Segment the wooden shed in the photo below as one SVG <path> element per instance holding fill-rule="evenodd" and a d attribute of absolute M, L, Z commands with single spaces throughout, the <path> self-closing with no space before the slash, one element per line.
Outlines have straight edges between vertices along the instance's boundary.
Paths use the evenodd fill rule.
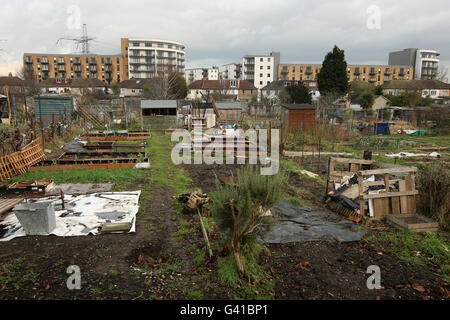
<path fill-rule="evenodd" d="M 286 128 L 288 132 L 298 132 L 303 130 L 307 132 L 312 130 L 315 122 L 316 109 L 313 105 L 309 104 L 282 104 L 281 116 L 282 124 Z"/>

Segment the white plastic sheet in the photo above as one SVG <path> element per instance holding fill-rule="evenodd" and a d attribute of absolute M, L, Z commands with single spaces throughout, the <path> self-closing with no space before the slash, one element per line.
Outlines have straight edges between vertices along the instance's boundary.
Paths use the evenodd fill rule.
<path fill-rule="evenodd" d="M 138 203 L 141 191 L 115 192 L 106 192 L 75 196 L 67 195 L 64 196 L 65 209 L 63 210 L 61 206 L 62 202 L 60 197 L 54 196 L 40 199 L 37 201 L 44 201 L 53 200 L 55 208 L 56 222 L 56 227 L 51 234 L 58 236 L 84 236 L 90 234 L 94 235 L 99 233 L 98 229 L 105 223 L 131 223 L 131 228 L 128 233 L 135 233 L 135 225 L 136 215 L 139 209 Z M 14 213 L 9 213 L 0 224 L 0 225 L 8 230 L 0 241 L 8 241 L 17 237 L 27 236 Z"/>

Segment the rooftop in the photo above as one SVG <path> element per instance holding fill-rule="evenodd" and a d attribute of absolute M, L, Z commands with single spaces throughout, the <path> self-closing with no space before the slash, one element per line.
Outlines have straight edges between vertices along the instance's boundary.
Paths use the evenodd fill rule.
<path fill-rule="evenodd" d="M 289 110 L 314 110 L 316 109 L 313 105 L 309 104 L 281 104 L 281 106 Z"/>

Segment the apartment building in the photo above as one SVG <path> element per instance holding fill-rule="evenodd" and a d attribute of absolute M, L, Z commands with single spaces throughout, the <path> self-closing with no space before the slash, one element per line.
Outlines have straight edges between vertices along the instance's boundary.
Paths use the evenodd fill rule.
<path fill-rule="evenodd" d="M 280 52 L 271 52 L 270 55 L 244 55 L 242 62 L 242 79 L 247 81 L 253 84 L 256 88 L 260 89 L 273 81 L 278 80 L 278 66 L 280 63 Z"/>
<path fill-rule="evenodd" d="M 412 48 L 408 48 L 401 51 L 391 52 L 389 54 L 389 58 L 388 65 L 406 65 L 414 67 L 414 79 L 419 80 L 429 80 L 434 79 L 437 74 L 439 62 L 438 56 L 441 55 L 435 50 Z"/>
<path fill-rule="evenodd" d="M 107 85 L 113 82 L 119 82 L 126 78 L 126 74 L 125 65 L 121 55 L 82 55 L 60 54 L 24 53 L 23 60 L 24 70 L 33 74 L 36 79 L 40 82 L 55 78 L 64 79 L 76 79 L 83 78 L 100 80 Z"/>
<path fill-rule="evenodd" d="M 385 65 L 347 65 L 347 77 L 349 81 L 364 81 L 376 85 L 381 85 L 392 80 L 408 80 L 413 79 L 414 71 L 414 67 L 406 65 L 387 66 Z M 322 67 L 322 64 L 280 64 L 278 70 L 278 76 L 280 80 L 305 81 L 316 81 Z"/>
<path fill-rule="evenodd" d="M 124 62 L 127 66 L 127 79 L 141 79 L 150 78 L 167 75 L 173 72 L 178 72 L 184 74 L 185 64 L 185 46 L 178 42 L 154 39 L 134 38 L 121 38 L 121 51 Z"/>
<path fill-rule="evenodd" d="M 116 55 L 100 55 L 92 54 L 88 55 L 74 54 L 30 53 L 25 53 L 23 57 L 23 63 L 25 71 L 32 73 L 39 82 L 54 78 L 64 79 L 91 78 L 98 79 L 108 84 L 134 78 L 139 79 L 151 78 L 157 76 L 167 75 L 172 72 L 177 72 L 184 73 L 185 57 L 184 46 L 180 43 L 172 41 L 152 39 L 132 38 L 121 38 L 121 53 Z"/>
<path fill-rule="evenodd" d="M 219 68 L 215 66 L 211 68 L 197 68 L 185 69 L 185 78 L 188 85 L 194 82 L 195 81 L 204 79 L 209 80 L 219 80 Z"/>
<path fill-rule="evenodd" d="M 240 63 L 229 63 L 231 64 L 222 65 L 220 72 L 221 79 L 228 80 L 236 80 L 241 78 L 242 64 Z"/>

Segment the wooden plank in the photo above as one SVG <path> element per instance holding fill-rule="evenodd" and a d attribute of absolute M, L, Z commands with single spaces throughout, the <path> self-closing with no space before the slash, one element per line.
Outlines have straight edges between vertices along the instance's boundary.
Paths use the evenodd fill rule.
<path fill-rule="evenodd" d="M 364 194 L 363 197 L 365 200 L 368 199 L 384 198 L 391 197 L 395 197 L 410 196 L 418 194 L 418 192 L 417 190 L 413 190 L 413 191 L 393 192 L 387 192 L 376 194 Z"/>
<path fill-rule="evenodd" d="M 373 218 L 378 220 L 382 218 L 384 216 L 383 213 L 383 203 L 382 199 L 374 199 L 373 202 L 373 207 L 374 216 Z"/>
<path fill-rule="evenodd" d="M 401 195 L 400 200 L 401 213 L 409 213 L 408 208 L 408 201 L 406 196 L 402 196 Z M 405 192 L 406 190 L 406 181 L 404 180 L 400 180 L 399 183 L 399 191 L 401 192 Z"/>
<path fill-rule="evenodd" d="M 360 213 L 361 215 L 365 215 L 366 213 L 364 204 L 364 200 L 362 196 L 364 191 L 363 184 L 362 182 L 358 182 L 358 185 L 360 197 Z M 369 215 L 369 210 L 367 210 L 367 215 Z M 358 176 L 358 181 L 361 180 Z"/>
<path fill-rule="evenodd" d="M 400 206 L 400 197 L 392 197 L 391 200 L 392 210 L 392 214 L 399 214 L 401 213 Z"/>
<path fill-rule="evenodd" d="M 415 213 L 416 211 L 416 203 L 415 196 L 413 195 L 407 197 L 408 208 L 408 212 L 411 213 Z M 411 176 L 405 179 L 405 182 L 406 190 L 413 190 L 415 189 L 415 185 L 414 180 Z"/>
<path fill-rule="evenodd" d="M 385 192 L 389 192 L 390 188 L 389 190 L 389 175 L 387 172 L 384 176 L 384 182 L 385 188 Z"/>
<path fill-rule="evenodd" d="M 388 215 L 392 213 L 390 206 L 390 198 L 382 198 L 383 210 L 383 215 Z"/>
<path fill-rule="evenodd" d="M 339 163 L 346 163 L 361 164 L 365 164 L 369 165 L 370 164 L 374 164 L 375 162 L 374 160 L 352 159 L 354 158 L 337 158 L 333 157 L 332 156 L 331 161 Z"/>
<path fill-rule="evenodd" d="M 359 164 L 350 163 L 349 166 L 349 170 L 350 172 L 354 172 L 358 171 L 360 167 Z"/>
<path fill-rule="evenodd" d="M 341 171 L 331 171 L 330 174 L 330 176 L 335 176 L 340 177 L 347 176 L 351 176 L 357 172 Z"/>
<path fill-rule="evenodd" d="M 383 169 L 365 170 L 359 171 L 358 174 L 365 176 L 383 174 L 383 175 L 387 173 L 389 174 L 402 173 L 406 173 L 417 172 L 417 168 L 415 167 L 411 167 L 407 168 L 395 168 Z"/>
<path fill-rule="evenodd" d="M 10 199 L 0 199 L 0 214 L 3 214 L 14 208 L 14 206 L 24 201 L 24 198 L 14 198 Z"/>
<path fill-rule="evenodd" d="M 372 186 L 385 185 L 385 181 L 384 180 L 382 181 L 367 182 L 363 182 L 364 186 L 365 187 Z M 389 184 L 394 184 L 401 180 L 399 179 L 391 179 L 393 180 L 389 180 Z"/>

